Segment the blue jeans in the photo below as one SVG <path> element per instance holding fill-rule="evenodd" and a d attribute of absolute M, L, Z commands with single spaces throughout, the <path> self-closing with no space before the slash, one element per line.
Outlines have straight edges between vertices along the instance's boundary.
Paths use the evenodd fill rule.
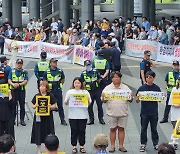
<path fill-rule="evenodd" d="M 146 145 L 147 143 L 147 128 L 150 121 L 151 133 L 152 141 L 154 146 L 158 145 L 159 139 L 158 133 L 157 131 L 158 115 L 141 115 L 141 136 L 140 138 L 141 144 Z"/>

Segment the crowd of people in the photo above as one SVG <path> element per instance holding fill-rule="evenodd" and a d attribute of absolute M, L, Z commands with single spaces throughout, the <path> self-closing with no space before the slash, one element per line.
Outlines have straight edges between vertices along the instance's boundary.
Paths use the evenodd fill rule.
<path fill-rule="evenodd" d="M 134 94 L 128 86 L 122 83 L 121 65 L 121 61 L 120 57 L 123 46 L 123 39 L 137 39 L 142 40 L 142 38 L 159 41 L 165 43 L 160 41 L 166 33 L 164 28 L 156 30 L 156 25 L 151 29 L 146 17 L 142 17 L 144 22 L 140 23 L 135 16 L 132 22 L 129 18 L 126 23 L 122 21 L 122 18 L 114 20 L 111 25 L 105 17 L 102 22 L 93 23 L 87 19 L 86 25 L 82 28 L 80 21 L 72 23 L 71 27 L 65 30 L 62 20 L 59 18 L 57 23 L 54 17 L 50 25 L 47 18 L 43 24 L 40 18 L 36 22 L 33 18 L 23 30 L 22 36 L 17 29 L 13 30 L 10 23 L 7 18 L 1 29 L 0 36 L 1 40 L 8 38 L 13 39 L 10 48 L 11 52 L 16 54 L 12 54 L 9 67 L 8 60 L 5 56 L 1 56 L 0 77 L 0 84 L 7 85 L 10 87 L 3 90 L 9 94 L 0 96 L 0 135 L 6 134 L 10 134 L 12 139 L 15 139 L 14 125 L 19 121 L 16 119 L 18 103 L 20 107 L 20 125 L 27 126 L 24 120 L 25 114 L 25 109 L 26 87 L 28 83 L 28 72 L 23 67 L 23 59 L 16 59 L 18 47 L 16 40 L 33 41 L 41 41 L 65 45 L 73 45 L 80 44 L 84 46 L 88 46 L 95 51 L 96 55 L 92 61 L 88 60 L 84 61 L 85 70 L 77 77 L 72 81 L 71 89 L 66 92 L 65 100 L 63 101 L 62 89 L 66 76 L 62 69 L 58 68 L 56 57 L 47 60 L 47 53 L 43 51 L 40 55 L 40 59 L 34 67 L 34 72 L 37 79 L 37 87 L 39 91 L 32 99 L 32 108 L 36 110 L 39 106 L 37 99 L 38 97 L 49 98 L 50 102 L 48 106 L 50 111 L 48 115 L 44 116 L 38 115 L 35 111 L 33 122 L 31 137 L 31 143 L 37 145 L 37 153 L 41 154 L 41 144 L 45 143 L 47 152 L 52 150 L 56 152 L 60 141 L 54 136 L 55 132 L 53 116 L 53 111 L 58 111 L 61 124 L 67 126 L 63 105 L 63 103 L 69 106 L 69 113 L 68 118 L 71 131 L 71 137 L 72 153 L 74 154 L 78 152 L 77 146 L 79 142 L 80 147 L 79 151 L 86 154 L 85 146 L 86 140 L 86 125 L 93 125 L 95 121 L 93 106 L 95 100 L 97 105 L 99 123 L 105 126 L 104 113 L 102 106 L 104 102 L 106 105 L 106 111 L 108 122 L 110 129 L 110 146 L 109 153 L 115 152 L 116 135 L 118 131 L 118 151 L 127 152 L 126 148 L 124 147 L 125 131 L 128 119 L 128 107 L 134 98 Z M 140 65 L 140 77 L 142 84 L 138 89 L 136 93 L 136 103 L 141 102 L 140 118 L 141 122 L 141 130 L 140 141 L 141 145 L 139 151 L 145 153 L 147 142 L 147 129 L 149 122 L 151 126 L 152 141 L 154 149 L 160 151 L 159 154 L 163 154 L 163 150 L 168 146 L 171 150 L 171 146 L 166 144 L 159 146 L 159 137 L 157 129 L 158 117 L 158 101 L 141 101 L 139 98 L 140 92 L 148 91 L 161 92 L 160 87 L 154 83 L 156 75 L 150 68 L 156 66 L 150 57 L 152 52 L 145 50 L 143 59 Z M 167 122 L 170 110 L 170 106 L 172 106 L 172 111 L 171 121 L 174 129 L 179 116 L 179 105 L 173 105 L 172 100 L 171 91 L 180 92 L 180 84 L 179 61 L 175 60 L 172 65 L 173 70 L 167 73 L 165 80 L 167 84 L 167 97 L 165 113 L 161 123 Z M 179 45 L 180 30 L 179 25 L 179 17 L 172 17 L 172 20 L 165 24 L 165 18 L 159 23 L 159 27 L 165 27 L 169 30 L 174 29 L 175 34 L 167 44 L 171 43 Z M 128 100 L 120 99 L 108 99 L 105 95 L 109 92 L 122 90 L 130 94 Z M 69 105 L 73 103 L 74 95 L 83 95 L 86 99 L 87 106 L 79 107 Z M 107 139 L 101 144 L 94 142 L 94 146 L 97 150 L 97 154 L 103 153 L 107 153 L 106 147 L 108 146 Z M 95 139 L 101 142 L 105 136 L 101 135 Z M 173 149 L 177 149 L 177 143 L 173 143 Z M 5 143 L 2 135 L 2 142 L 0 138 L 0 145 Z M 14 144 L 9 147 L 14 152 Z M 50 141 L 55 142 L 52 148 Z M 140 31 L 136 33 L 136 26 Z M 157 33 L 157 39 L 153 38 Z M 172 135 L 172 139 L 175 140 L 175 136 Z M 0 152 L 5 153 L 1 148 Z M 165 26 L 169 25 L 169 29 Z M 5 138 L 11 138 L 6 136 Z"/>

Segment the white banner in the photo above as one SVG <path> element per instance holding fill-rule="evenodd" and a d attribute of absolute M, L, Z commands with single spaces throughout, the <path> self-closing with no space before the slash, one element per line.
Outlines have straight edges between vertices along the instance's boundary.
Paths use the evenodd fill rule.
<path fill-rule="evenodd" d="M 145 92 L 139 92 L 139 100 L 144 101 L 165 101 L 166 99 L 166 93 L 164 92 L 148 91 L 143 91 Z"/>
<path fill-rule="evenodd" d="M 41 42 L 29 42 L 17 41 L 18 45 L 18 56 L 26 57 L 39 58 L 40 56 L 41 51 L 43 51 L 47 52 L 47 55 L 48 59 L 55 57 L 61 61 L 64 62 L 73 62 L 73 58 L 74 48 L 69 48 L 69 46 L 57 45 L 49 43 Z M 9 47 L 12 40 L 8 39 L 5 39 L 4 52 L 4 53 L 8 55 L 10 54 Z"/>
<path fill-rule="evenodd" d="M 95 54 L 96 53 L 92 50 L 86 47 L 80 46 L 75 46 L 74 53 L 74 63 L 79 64 L 84 66 L 84 61 L 87 60 L 92 60 Z"/>
<path fill-rule="evenodd" d="M 180 63 L 180 46 L 178 45 L 173 45 L 175 46 L 171 45 L 166 45 L 159 43 L 158 46 L 157 61 L 165 62 L 169 63 L 173 64 L 171 63 L 175 60 L 178 60 Z"/>
<path fill-rule="evenodd" d="M 129 56 L 138 57 L 144 57 L 144 51 L 147 50 L 151 51 L 151 58 L 154 60 L 156 60 L 157 56 L 158 46 L 158 42 L 154 41 L 144 40 L 138 40 L 130 39 L 126 39 L 126 44 L 125 42 L 126 47 L 125 45 L 126 49 L 125 54 Z"/>

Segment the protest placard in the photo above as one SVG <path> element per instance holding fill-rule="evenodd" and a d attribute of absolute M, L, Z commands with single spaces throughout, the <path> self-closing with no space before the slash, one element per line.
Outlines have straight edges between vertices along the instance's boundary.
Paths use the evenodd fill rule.
<path fill-rule="evenodd" d="M 117 100 L 123 100 L 124 101 L 131 100 L 131 91 L 116 90 L 111 90 L 113 91 L 104 91 L 104 100 L 110 101 Z"/>
<path fill-rule="evenodd" d="M 180 118 L 179 118 L 176 123 L 176 124 L 174 131 L 174 135 L 173 133 L 174 137 L 180 138 Z"/>
<path fill-rule="evenodd" d="M 50 114 L 50 105 L 49 107 L 50 103 L 50 96 L 36 96 L 36 104 L 38 104 L 38 106 L 36 108 L 36 115 L 39 116 L 49 116 Z"/>
<path fill-rule="evenodd" d="M 0 84 L 0 97 L 8 97 L 8 91 L 9 87 L 8 89 L 8 84 Z"/>
<path fill-rule="evenodd" d="M 159 102 L 167 100 L 166 99 L 166 93 L 164 92 L 148 91 L 143 91 L 145 92 L 139 92 L 139 100 L 142 101 L 158 101 Z"/>
<path fill-rule="evenodd" d="M 180 104 L 180 92 L 172 92 L 172 102 L 173 106 L 175 104 Z"/>
<path fill-rule="evenodd" d="M 71 94 L 69 102 L 69 107 L 88 107 L 88 94 Z"/>

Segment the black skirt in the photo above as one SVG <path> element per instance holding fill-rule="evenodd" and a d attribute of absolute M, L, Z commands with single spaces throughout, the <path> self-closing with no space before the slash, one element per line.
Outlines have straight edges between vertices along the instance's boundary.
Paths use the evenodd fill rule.
<path fill-rule="evenodd" d="M 38 145 L 41 145 L 41 143 L 44 143 L 46 136 L 50 134 L 55 134 L 54 127 L 54 123 L 53 116 L 52 112 L 50 112 L 50 116 L 42 116 L 40 117 L 41 121 L 42 122 L 36 122 L 36 115 L 34 115 L 33 125 L 32 130 L 31 139 L 31 143 Z"/>

